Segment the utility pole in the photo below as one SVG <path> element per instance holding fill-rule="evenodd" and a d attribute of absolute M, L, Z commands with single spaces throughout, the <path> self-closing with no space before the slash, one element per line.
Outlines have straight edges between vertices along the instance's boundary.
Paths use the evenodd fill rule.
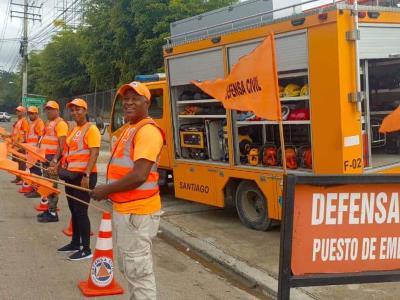
<path fill-rule="evenodd" d="M 28 21 L 30 20 L 34 22 L 37 21 L 41 22 L 41 15 L 38 11 L 42 9 L 42 4 L 41 6 L 29 5 L 28 0 L 24 0 L 23 4 L 12 2 L 11 1 L 11 5 L 17 10 L 11 10 L 11 19 L 12 17 L 23 19 L 23 37 L 21 43 L 20 50 L 20 54 L 23 58 L 22 69 L 22 97 L 25 97 L 27 95 L 28 77 Z"/>
<path fill-rule="evenodd" d="M 23 42 L 23 69 L 22 90 L 22 97 L 25 97 L 27 94 L 27 90 L 28 70 L 28 58 L 27 60 L 28 52 L 28 20 L 27 16 L 28 10 L 28 0 L 24 0 L 24 17 Z"/>

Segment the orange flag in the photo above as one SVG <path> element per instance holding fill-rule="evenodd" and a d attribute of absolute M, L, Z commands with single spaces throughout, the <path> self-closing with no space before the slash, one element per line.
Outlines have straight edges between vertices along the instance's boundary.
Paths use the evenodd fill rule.
<path fill-rule="evenodd" d="M 387 116 L 383 119 L 382 123 L 379 129 L 379 132 L 384 133 L 386 133 L 398 131 L 400 130 L 400 106 L 397 108 Z"/>
<path fill-rule="evenodd" d="M 54 188 L 52 183 L 46 180 L 31 176 L 31 174 L 27 172 L 18 170 L 18 164 L 12 161 L 8 160 L 0 160 L 0 169 L 9 172 L 18 176 L 22 178 L 24 182 L 28 183 L 28 184 L 37 188 L 37 192 L 43 197 L 47 197 L 53 194 L 59 194 L 60 192 L 58 189 Z"/>
<path fill-rule="evenodd" d="M 9 145 L 8 150 L 8 152 L 14 156 L 24 160 L 26 160 L 26 155 L 22 153 L 18 152 L 18 151 L 11 147 L 11 145 Z"/>
<path fill-rule="evenodd" d="M 7 155 L 8 151 L 7 148 L 7 144 L 3 142 L 1 143 L 0 144 L 0 160 L 5 159 L 7 159 Z"/>
<path fill-rule="evenodd" d="M 239 60 L 233 67 L 230 74 L 224 79 L 218 79 L 214 81 L 192 82 L 194 84 L 206 93 L 218 100 L 223 102 L 223 106 L 227 109 L 233 109 L 243 111 L 253 111 L 256 116 L 274 121 L 281 120 L 281 109 L 279 95 L 279 89 L 276 62 L 274 36 L 271 32 L 260 45 L 249 54 L 242 57 Z"/>
<path fill-rule="evenodd" d="M 46 162 L 47 161 L 45 157 L 45 149 L 40 149 L 36 147 L 26 143 L 20 143 L 19 146 L 26 150 L 27 154 L 27 161 L 34 164 L 38 160 L 42 162 Z"/>

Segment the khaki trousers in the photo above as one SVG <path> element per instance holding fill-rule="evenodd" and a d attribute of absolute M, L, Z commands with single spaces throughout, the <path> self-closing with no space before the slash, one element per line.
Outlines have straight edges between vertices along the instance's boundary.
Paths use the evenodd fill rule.
<path fill-rule="evenodd" d="M 121 214 L 114 211 L 113 216 L 114 233 L 116 238 L 116 245 L 117 259 L 120 270 L 124 275 L 129 284 L 130 300 L 155 300 L 157 295 L 155 279 L 153 267 L 152 248 L 152 240 L 157 234 L 160 220 L 161 212 L 157 212 L 150 215 Z"/>

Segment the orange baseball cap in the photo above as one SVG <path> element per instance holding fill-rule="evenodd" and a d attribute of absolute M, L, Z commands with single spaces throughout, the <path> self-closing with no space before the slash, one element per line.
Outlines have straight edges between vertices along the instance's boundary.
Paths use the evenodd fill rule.
<path fill-rule="evenodd" d="M 20 112 L 25 112 L 26 111 L 25 107 L 21 106 L 19 106 L 15 109 Z"/>
<path fill-rule="evenodd" d="M 45 106 L 45 108 L 51 108 L 59 110 L 59 104 L 55 101 L 51 100 L 47 102 Z"/>
<path fill-rule="evenodd" d="M 149 90 L 145 84 L 136 81 L 130 82 L 132 83 L 122 85 L 119 89 L 117 93 L 122 95 L 123 94 L 128 90 L 130 89 L 134 90 L 137 94 L 143 96 L 149 100 L 151 100 L 151 94 Z"/>
<path fill-rule="evenodd" d="M 87 111 L 87 104 L 85 100 L 78 98 L 75 99 L 71 101 L 72 102 L 67 103 L 66 107 L 69 108 L 74 105 L 80 107 L 85 108 Z"/>
<path fill-rule="evenodd" d="M 31 107 L 28 107 L 28 113 L 38 113 L 39 112 L 37 107 L 33 106 L 29 106 Z"/>

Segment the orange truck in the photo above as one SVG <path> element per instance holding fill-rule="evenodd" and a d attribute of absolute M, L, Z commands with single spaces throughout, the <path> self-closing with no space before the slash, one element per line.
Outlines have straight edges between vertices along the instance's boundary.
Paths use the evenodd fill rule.
<path fill-rule="evenodd" d="M 191 81 L 224 78 L 239 58 L 253 50 L 271 30 L 275 34 L 278 72 L 282 110 L 287 173 L 316 175 L 341 174 L 400 173 L 400 133 L 380 134 L 379 128 L 384 118 L 400 104 L 400 10 L 393 1 L 364 1 L 364 5 L 342 1 L 311 9 L 303 4 L 265 11 L 265 0 L 245 2 L 171 24 L 171 35 L 164 48 L 166 78 L 146 83 L 154 98 L 149 113 L 166 132 L 167 141 L 160 159 L 161 184 L 166 184 L 169 178 L 173 178 L 175 197 L 222 208 L 230 204 L 235 205 L 242 224 L 257 230 L 267 230 L 281 218 L 281 209 L 283 177 L 281 141 L 277 122 L 260 119 L 251 112 L 227 110 L 220 103 L 195 87 Z M 121 102 L 117 95 L 113 105 L 111 131 L 113 139 L 120 133 L 123 120 Z M 281 15 L 286 9 L 291 15 Z"/>

